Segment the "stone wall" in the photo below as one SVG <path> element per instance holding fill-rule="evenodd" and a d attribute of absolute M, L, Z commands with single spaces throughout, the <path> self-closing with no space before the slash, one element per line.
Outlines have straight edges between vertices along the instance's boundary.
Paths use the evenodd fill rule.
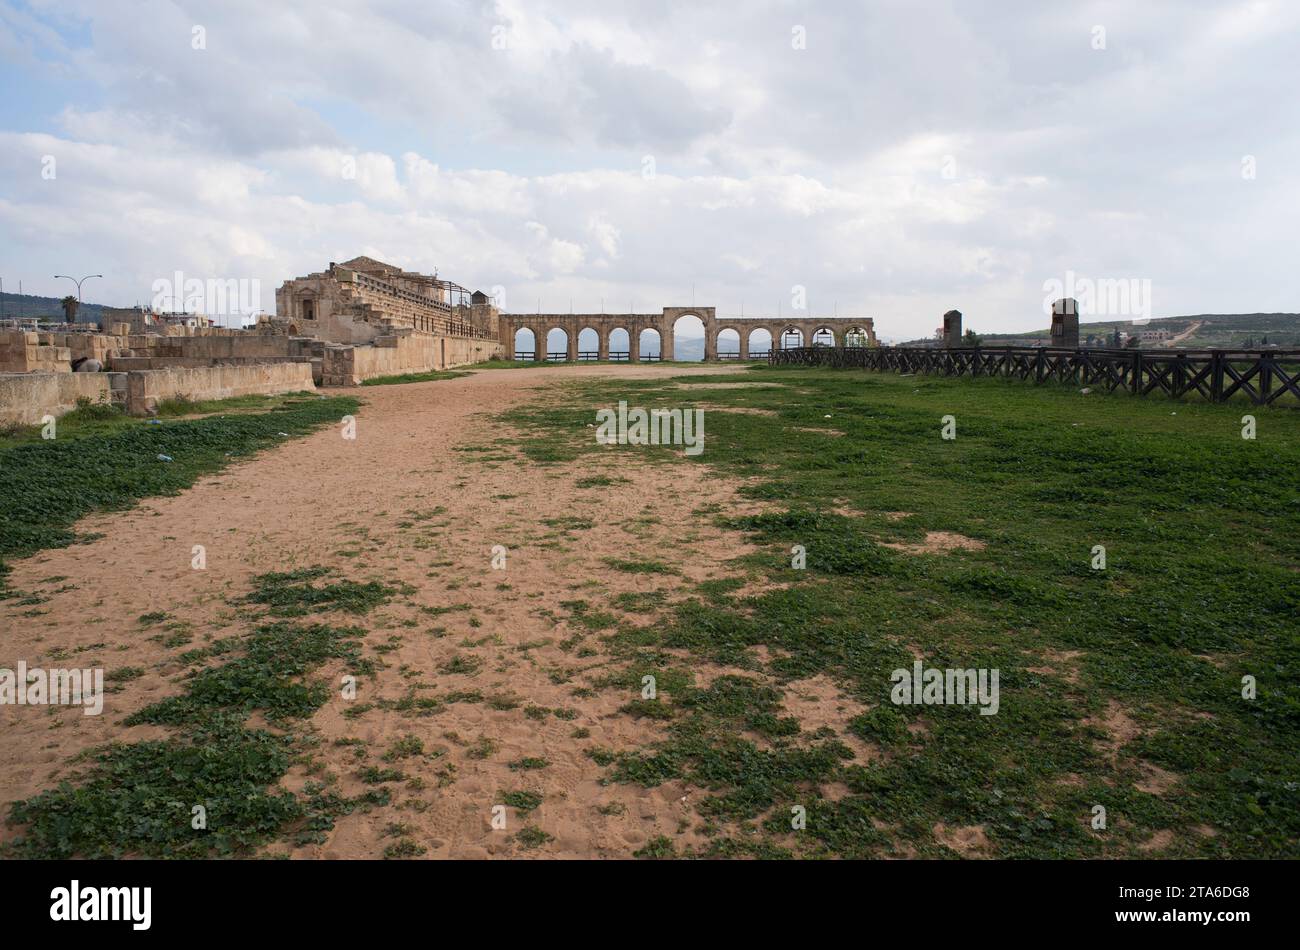
<path fill-rule="evenodd" d="M 502 357 L 503 347 L 495 340 L 469 338 L 460 336 L 397 331 L 390 335 L 377 337 L 373 344 L 365 345 L 329 344 L 325 346 L 322 367 L 322 384 L 329 386 L 345 386 L 358 385 L 364 380 L 394 375 L 435 371 Z"/>
<path fill-rule="evenodd" d="M 67 347 L 62 345 L 56 346 L 49 340 L 42 341 L 41 337 L 50 338 L 52 334 L 20 331 L 0 331 L 0 373 L 55 372 L 70 372 L 71 353 Z"/>
<path fill-rule="evenodd" d="M 315 390 L 311 365 L 304 361 L 240 365 L 219 365 L 203 367 L 172 367 L 161 369 L 127 372 L 126 407 L 132 415 L 143 415 L 155 409 L 164 400 L 182 396 L 195 401 L 221 399 L 247 395 L 268 395 Z"/>
<path fill-rule="evenodd" d="M 115 402 L 134 415 L 145 415 L 154 410 L 162 400 L 183 396 L 196 401 L 228 398 L 247 395 L 268 395 L 315 390 L 311 364 L 282 362 L 270 364 L 224 365 L 201 367 L 175 367 L 153 370 L 93 373 L 43 372 L 18 374 L 0 374 L 0 423 L 36 424 L 46 413 L 58 417 L 75 408 L 77 399 L 82 396 L 94 402 Z"/>
<path fill-rule="evenodd" d="M 246 362 L 269 360 L 309 360 L 320 345 L 311 340 L 290 337 L 282 333 L 216 328 L 181 328 L 169 328 L 167 335 L 153 334 L 112 335 L 93 333 L 63 333 L 8 331 L 0 332 L 0 372 L 68 372 L 72 361 L 85 357 L 98 359 L 109 371 L 159 367 L 171 359 L 178 365 L 206 365 L 215 361 Z M 126 360 L 150 360 L 161 362 L 114 366 L 113 361 L 119 358 Z"/>
<path fill-rule="evenodd" d="M 83 397 L 95 402 L 111 402 L 113 382 L 124 385 L 122 374 L 54 372 L 36 372 L 15 374 L 0 374 L 0 424 L 37 424 L 47 414 L 57 417 L 75 408 L 77 399 Z"/>

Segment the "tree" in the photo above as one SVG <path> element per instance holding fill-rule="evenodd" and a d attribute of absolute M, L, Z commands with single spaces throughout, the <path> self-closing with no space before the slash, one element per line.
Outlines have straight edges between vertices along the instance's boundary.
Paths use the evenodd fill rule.
<path fill-rule="evenodd" d="M 982 338 L 971 329 L 967 329 L 964 333 L 962 339 L 963 346 L 977 347 L 982 344 Z"/>
<path fill-rule="evenodd" d="M 65 314 L 65 322 L 69 324 L 75 323 L 79 302 L 75 296 L 69 295 L 62 298 L 61 305 Z"/>

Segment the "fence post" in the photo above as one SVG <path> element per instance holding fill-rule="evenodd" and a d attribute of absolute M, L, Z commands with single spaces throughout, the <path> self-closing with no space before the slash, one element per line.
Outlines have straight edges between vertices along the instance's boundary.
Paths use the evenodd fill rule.
<path fill-rule="evenodd" d="M 1043 350 L 1039 348 L 1036 353 L 1035 364 L 1035 383 L 1042 383 L 1044 379 L 1045 363 L 1045 358 Z"/>
<path fill-rule="evenodd" d="M 1223 400 L 1224 367 L 1224 355 L 1222 350 L 1214 350 L 1212 354 L 1211 389 L 1212 401 L 1219 402 Z"/>
<path fill-rule="evenodd" d="M 1141 378 L 1143 362 L 1142 354 L 1140 350 L 1135 350 L 1133 357 L 1133 363 L 1131 371 L 1131 395 L 1136 396 L 1140 394 L 1141 388 Z"/>

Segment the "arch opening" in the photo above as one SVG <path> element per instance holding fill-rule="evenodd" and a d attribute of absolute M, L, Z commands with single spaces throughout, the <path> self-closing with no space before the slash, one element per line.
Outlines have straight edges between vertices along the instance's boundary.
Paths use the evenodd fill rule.
<path fill-rule="evenodd" d="M 754 328 L 749 335 L 748 351 L 751 359 L 765 359 L 769 356 L 772 346 L 772 334 L 767 328 Z"/>
<path fill-rule="evenodd" d="M 608 341 L 608 360 L 616 362 L 627 362 L 630 358 L 630 335 L 626 329 L 621 327 L 610 330 Z"/>
<path fill-rule="evenodd" d="M 643 361 L 660 361 L 662 357 L 662 350 L 660 334 L 656 329 L 647 328 L 642 330 L 639 336 L 639 359 Z"/>
<path fill-rule="evenodd" d="M 546 335 L 546 360 L 553 362 L 565 362 L 568 357 L 568 333 L 560 327 L 550 329 Z"/>
<path fill-rule="evenodd" d="M 779 343 L 781 349 L 799 348 L 803 346 L 803 341 L 804 337 L 802 331 L 796 327 L 788 326 L 782 330 Z"/>
<path fill-rule="evenodd" d="M 812 335 L 811 341 L 811 345 L 815 347 L 818 346 L 831 347 L 835 346 L 835 338 L 833 330 L 830 327 L 822 326 L 815 329 Z"/>
<path fill-rule="evenodd" d="M 599 357 L 600 340 L 598 331 L 593 328 L 584 328 L 579 332 L 577 342 L 577 355 L 578 361 L 597 361 Z"/>
<path fill-rule="evenodd" d="M 844 345 L 848 348 L 868 347 L 869 337 L 864 327 L 853 326 L 846 329 L 844 337 Z"/>
<path fill-rule="evenodd" d="M 718 333 L 716 341 L 716 355 L 719 360 L 738 360 L 740 356 L 740 335 L 737 330 L 730 328 L 725 328 Z"/>
<path fill-rule="evenodd" d="M 520 327 L 515 332 L 513 344 L 513 359 L 518 361 L 535 359 L 536 351 L 536 335 L 532 329 L 527 327 Z"/>
<path fill-rule="evenodd" d="M 674 322 L 671 331 L 673 343 L 673 360 L 678 361 L 703 361 L 705 354 L 705 331 L 703 322 L 699 317 L 692 314 L 679 316 Z"/>

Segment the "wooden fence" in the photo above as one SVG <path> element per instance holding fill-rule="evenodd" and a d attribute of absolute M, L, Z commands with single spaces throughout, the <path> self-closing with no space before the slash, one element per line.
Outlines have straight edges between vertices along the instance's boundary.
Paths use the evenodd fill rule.
<path fill-rule="evenodd" d="M 855 368 L 911 374 L 1006 377 L 1041 383 L 1048 381 L 1144 396 L 1154 393 L 1174 398 L 1196 395 L 1217 403 L 1240 397 L 1258 405 L 1300 404 L 1300 350 L 1268 349 L 1264 350 L 1172 349 L 1168 350 L 1019 347 L 996 348 L 846 347 L 815 346 L 772 350 L 769 364 Z"/>

